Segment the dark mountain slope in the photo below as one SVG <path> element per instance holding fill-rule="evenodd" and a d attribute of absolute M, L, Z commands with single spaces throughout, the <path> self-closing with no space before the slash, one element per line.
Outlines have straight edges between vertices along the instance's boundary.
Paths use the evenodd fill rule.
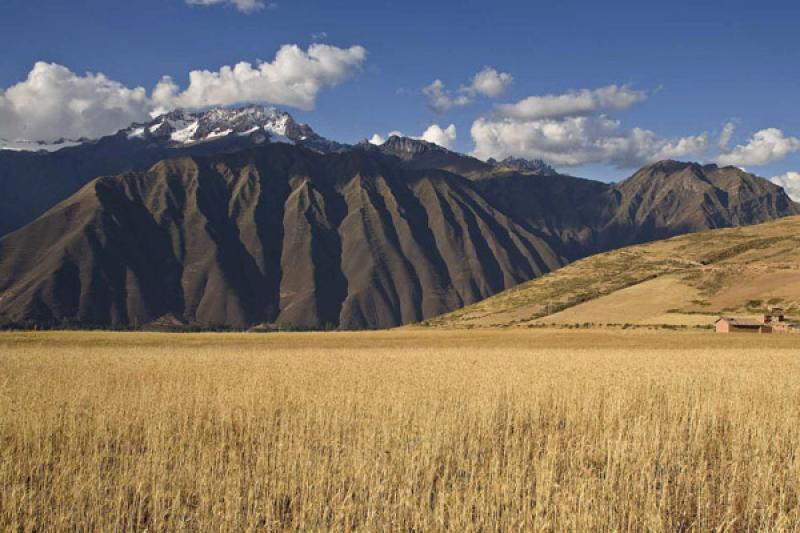
<path fill-rule="evenodd" d="M 440 169 L 472 179 L 478 179 L 492 174 L 496 166 L 484 162 L 470 156 L 451 151 L 435 144 L 421 140 L 393 135 L 383 144 L 377 147 L 367 144 L 358 145 L 358 149 L 376 151 L 396 157 L 401 160 L 406 168 L 415 169 Z"/>
<path fill-rule="evenodd" d="M 306 125 L 298 123 L 287 113 L 259 105 L 233 109 L 217 108 L 198 113 L 175 111 L 160 116 L 145 124 L 135 124 L 115 134 L 95 140 L 90 140 L 52 152 L 41 151 L 35 152 L 4 150 L 0 147 L 0 237 L 32 221 L 46 210 L 75 192 L 92 179 L 104 175 L 114 175 L 127 171 L 146 170 L 158 161 L 169 158 L 230 153 L 273 142 L 298 144 L 323 153 L 345 150 L 350 147 L 321 137 Z"/>
<path fill-rule="evenodd" d="M 427 318 L 483 298 L 562 265 L 562 259 L 532 231 L 518 225 L 487 202 L 472 181 L 440 170 L 418 171 L 400 168 L 391 157 L 359 151 L 324 156 L 299 147 L 276 144 L 250 151 L 209 158 L 188 158 L 159 162 L 150 171 L 97 179 L 30 225 L 0 240 L 0 314 L 13 321 L 43 324 L 74 322 L 86 325 L 141 326 L 164 317 L 195 325 L 245 327 L 264 322 L 290 327 L 315 328 L 334 326 L 349 328 L 388 327 Z"/>

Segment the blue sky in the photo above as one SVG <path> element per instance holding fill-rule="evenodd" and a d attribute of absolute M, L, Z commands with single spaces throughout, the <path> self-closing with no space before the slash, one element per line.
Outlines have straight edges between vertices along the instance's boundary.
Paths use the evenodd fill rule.
<path fill-rule="evenodd" d="M 188 87 L 190 70 L 217 70 L 241 62 L 273 61 L 280 46 L 293 43 L 305 52 L 315 42 L 345 50 L 362 46 L 366 55 L 312 91 L 313 109 L 299 109 L 276 102 L 323 135 L 346 142 L 395 131 L 418 136 L 432 124 L 455 126 L 456 138 L 445 140 L 453 149 L 487 155 L 549 156 L 565 172 L 600 179 L 620 179 L 645 159 L 667 154 L 682 159 L 729 162 L 768 177 L 800 170 L 800 81 L 797 24 L 800 17 L 800 2 L 691 1 L 652 2 L 614 1 L 457 1 L 426 2 L 279 0 L 260 9 L 239 9 L 227 1 L 201 0 L 214 5 L 188 5 L 186 0 L 86 1 L 62 0 L 4 0 L 0 6 L 0 91 L 24 81 L 38 60 L 63 66 L 79 78 L 88 72 L 99 73 L 127 88 L 143 87 L 148 95 L 164 74 L 172 77 L 179 93 Z M 474 76 L 487 66 L 514 79 L 490 95 L 469 88 Z M 468 103 L 436 112 L 423 89 L 439 79 L 452 101 L 463 95 Z M 6 102 L 5 116 L 0 93 L 0 124 L 28 120 Z M 534 110 L 496 106 L 548 95 L 564 98 L 533 100 Z M 722 149 L 716 145 L 727 122 L 735 126 L 729 143 Z M 540 109 L 560 102 L 568 107 L 561 115 Z M 579 100 L 590 106 L 577 111 L 568 106 Z M 481 119 L 481 141 L 470 132 Z M 40 123 L 55 132 L 64 128 L 64 121 L 51 125 Z M 611 99 L 597 91 L 615 85 Z M 185 96 L 172 102 L 202 102 Z"/>

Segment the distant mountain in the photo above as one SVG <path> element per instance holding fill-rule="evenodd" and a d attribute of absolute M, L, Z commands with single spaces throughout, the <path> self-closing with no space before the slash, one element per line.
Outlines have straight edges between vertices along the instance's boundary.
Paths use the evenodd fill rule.
<path fill-rule="evenodd" d="M 766 180 L 736 168 L 674 161 L 662 161 L 644 167 L 619 184 L 608 184 L 562 176 L 538 176 L 534 179 L 516 174 L 499 175 L 482 182 L 482 188 L 489 201 L 527 228 L 535 228 L 570 261 L 593 254 L 625 246 L 703 230 L 760 223 L 785 216 L 800 214 L 800 206 L 789 198 L 783 189 Z"/>
<path fill-rule="evenodd" d="M 367 150 L 376 150 L 388 155 L 392 155 L 402 160 L 408 168 L 435 168 L 455 173 L 475 180 L 512 174 L 556 176 L 560 174 L 552 167 L 541 160 L 529 160 L 509 157 L 500 161 L 491 158 L 485 162 L 473 157 L 452 151 L 427 141 L 393 135 L 383 145 L 375 146 L 365 141 L 357 147 Z"/>
<path fill-rule="evenodd" d="M 789 214 L 798 214 L 797 206 L 777 185 L 735 167 L 722 167 L 672 161 L 663 161 L 645 167 L 610 190 L 610 200 L 606 209 L 607 219 L 602 227 L 600 248 L 609 249 L 622 245 L 648 241 L 700 230 L 761 223 Z"/>
<path fill-rule="evenodd" d="M 475 304 L 429 321 L 430 326 L 461 328 L 494 327 L 527 327 L 546 324 L 603 326 L 607 325 L 711 327 L 719 316 L 751 317 L 774 306 L 781 306 L 792 319 L 800 320 L 800 217 L 796 216 L 752 226 L 705 231 L 647 244 L 628 247 L 587 258 Z"/>
<path fill-rule="evenodd" d="M 557 175 L 558 173 L 554 168 L 542 160 L 538 159 L 531 160 L 520 158 L 515 158 L 510 156 L 500 161 L 490 158 L 487 162 L 488 164 L 497 168 L 497 169 L 542 175 Z"/>
<path fill-rule="evenodd" d="M 430 142 L 398 136 L 392 136 L 383 144 L 376 147 L 372 145 L 362 143 L 358 148 L 365 150 L 371 150 L 376 151 L 399 158 L 402 162 L 403 166 L 410 169 L 436 169 L 443 170 L 472 179 L 477 179 L 491 174 L 493 170 L 492 166 L 475 158 L 449 150 Z"/>
<path fill-rule="evenodd" d="M 345 150 L 348 146 L 320 137 L 307 125 L 297 123 L 288 113 L 264 106 L 251 106 L 234 109 L 218 108 L 203 112 L 174 111 L 158 117 L 146 124 L 135 124 L 113 135 L 94 140 L 62 141 L 51 143 L 28 141 L 0 144 L 0 235 L 10 232 L 33 220 L 47 209 L 75 192 L 93 178 L 128 171 L 145 170 L 158 161 L 174 157 L 228 153 L 272 142 L 297 144 L 322 153 Z"/>
<path fill-rule="evenodd" d="M 160 162 L 150 170 L 97 179 L 23 229 L 0 239 L 0 316 L 22 324 L 70 324 L 139 327 L 155 322 L 181 323 L 206 327 L 247 327 L 263 323 L 290 328 L 378 328 L 418 321 L 481 299 L 562 265 L 560 257 L 534 233 L 521 227 L 487 202 L 471 180 L 440 170 L 406 170 L 395 157 L 359 150 L 323 155 L 301 147 L 277 143 L 228 155 L 184 158 Z"/>

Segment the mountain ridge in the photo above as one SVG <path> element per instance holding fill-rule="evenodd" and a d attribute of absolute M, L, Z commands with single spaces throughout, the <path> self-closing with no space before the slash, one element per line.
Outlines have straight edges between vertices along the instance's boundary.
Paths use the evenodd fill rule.
<path fill-rule="evenodd" d="M 418 322 L 473 303 L 568 264 L 574 260 L 615 245 L 608 228 L 630 240 L 647 240 L 655 234 L 624 232 L 640 223 L 638 217 L 617 217 L 622 187 L 571 177 L 500 172 L 486 165 L 478 175 L 466 176 L 450 171 L 459 155 L 445 150 L 423 150 L 419 158 L 403 159 L 378 147 L 323 154 L 300 145 L 269 143 L 230 153 L 186 156 L 159 161 L 149 169 L 95 179 L 29 225 L 0 239 L 0 314 L 16 324 L 43 325 L 71 324 L 137 328 L 165 322 L 197 327 L 340 329 L 383 328 Z M 673 227 L 662 211 L 675 205 L 676 193 L 691 192 L 677 204 L 696 206 L 691 187 L 677 186 L 670 202 L 632 202 L 649 211 L 648 219 L 665 221 L 658 233 L 697 231 L 728 222 L 732 226 L 800 212 L 779 187 L 738 170 L 722 169 L 703 184 L 716 194 L 727 195 L 726 209 L 700 214 Z M 648 183 L 647 175 L 660 172 L 658 164 L 643 169 L 633 183 Z M 658 198 L 657 191 L 636 189 L 641 198 Z M 689 164 L 671 163 L 678 174 L 694 168 Z M 472 169 L 472 158 L 462 164 Z"/>

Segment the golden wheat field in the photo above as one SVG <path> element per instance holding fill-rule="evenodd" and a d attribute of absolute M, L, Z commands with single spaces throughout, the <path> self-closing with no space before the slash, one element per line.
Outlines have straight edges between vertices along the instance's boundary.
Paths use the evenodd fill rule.
<path fill-rule="evenodd" d="M 591 331 L 409 331 L 371 333 L 241 334 L 7 333 L 0 335 L 0 526 L 5 531 L 651 531 L 800 531 L 800 338 L 793 336 L 719 336 L 704 332 Z"/>

